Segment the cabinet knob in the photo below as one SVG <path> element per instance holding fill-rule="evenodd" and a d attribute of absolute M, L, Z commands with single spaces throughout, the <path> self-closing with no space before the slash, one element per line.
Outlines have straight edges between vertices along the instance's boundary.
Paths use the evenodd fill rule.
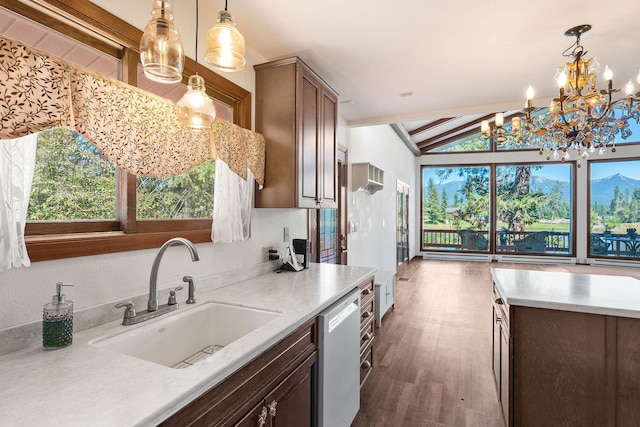
<path fill-rule="evenodd" d="M 268 414 L 267 409 L 264 405 L 263 407 L 258 420 L 258 427 L 262 427 L 265 426 Z"/>
<path fill-rule="evenodd" d="M 501 298 L 497 298 L 495 301 L 495 303 L 499 305 L 503 305 L 504 303 L 503 299 Z"/>
<path fill-rule="evenodd" d="M 362 362 L 361 367 L 363 369 L 369 369 L 371 366 L 371 362 L 368 360 L 364 360 L 366 361 Z"/>
<path fill-rule="evenodd" d="M 371 316 L 371 312 L 369 311 L 364 311 L 366 312 L 362 313 L 362 318 L 367 318 Z"/>
<path fill-rule="evenodd" d="M 369 295 L 371 292 L 371 290 L 367 288 L 367 289 L 362 290 L 362 295 Z"/>
<path fill-rule="evenodd" d="M 368 333 L 365 333 L 362 338 L 363 341 L 366 341 L 370 339 L 371 337 L 372 336 Z"/>
<path fill-rule="evenodd" d="M 278 404 L 277 401 L 273 400 L 269 405 L 268 407 L 269 409 L 269 414 L 271 417 L 275 417 L 276 415 L 276 409 Z"/>

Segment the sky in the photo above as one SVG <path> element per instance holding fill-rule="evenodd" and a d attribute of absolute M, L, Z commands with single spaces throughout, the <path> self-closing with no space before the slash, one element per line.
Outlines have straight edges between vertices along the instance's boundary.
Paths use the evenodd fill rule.
<path fill-rule="evenodd" d="M 618 161 L 612 162 L 606 161 L 589 163 L 591 168 L 591 179 L 600 179 L 616 174 L 620 174 L 629 178 L 640 180 L 640 160 L 631 160 L 629 161 Z M 564 181 L 569 181 L 569 166 L 564 164 L 543 164 L 542 168 L 532 170 L 532 176 L 542 176 L 548 179 Z M 439 184 L 439 180 L 435 173 L 435 169 L 426 168 L 425 173 L 426 181 L 431 176 L 436 184 Z M 444 182 L 460 180 L 457 174 L 453 174 Z"/>

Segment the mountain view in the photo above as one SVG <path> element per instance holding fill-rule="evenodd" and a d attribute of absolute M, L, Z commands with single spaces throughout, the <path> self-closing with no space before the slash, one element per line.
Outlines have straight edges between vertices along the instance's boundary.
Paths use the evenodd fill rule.
<path fill-rule="evenodd" d="M 593 180 L 592 185 L 591 202 L 599 204 L 610 204 L 616 186 L 620 188 L 621 194 L 625 194 L 628 190 L 629 195 L 633 194 L 633 190 L 640 187 L 640 180 L 633 179 L 620 174 L 616 174 L 601 179 Z M 532 176 L 531 190 L 536 191 L 540 190 L 547 194 L 550 193 L 554 186 L 559 181 L 539 176 Z M 464 184 L 464 180 L 458 180 L 436 185 L 439 195 L 445 188 L 450 204 L 453 200 L 453 195 L 462 188 Z M 570 183 L 565 181 L 560 181 L 563 187 L 564 202 L 569 202 L 570 190 Z"/>
<path fill-rule="evenodd" d="M 591 195 L 591 203 L 604 204 L 610 204 L 615 187 L 619 187 L 621 194 L 625 194 L 628 190 L 629 195 L 633 194 L 633 190 L 640 187 L 640 180 L 633 179 L 620 174 L 616 174 L 600 179 L 592 180 Z"/>

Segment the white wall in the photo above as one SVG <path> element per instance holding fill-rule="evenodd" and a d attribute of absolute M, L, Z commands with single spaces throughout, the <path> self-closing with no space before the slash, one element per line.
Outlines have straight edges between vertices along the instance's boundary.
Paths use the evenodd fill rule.
<path fill-rule="evenodd" d="M 86 308 L 110 302 L 115 302 L 148 292 L 151 267 L 158 249 L 144 250 L 32 263 L 30 267 L 15 269 L 0 273 L 0 330 L 41 320 L 43 304 L 51 301 L 57 281 L 74 284 L 75 288 L 66 288 L 65 293 L 74 303 L 75 310 Z M 197 245 L 200 261 L 193 264 L 185 247 L 172 247 L 164 255 L 159 269 L 158 290 L 180 285 L 185 274 L 199 278 L 258 264 L 263 262 L 262 247 L 271 246 L 283 249 L 283 227 L 289 227 L 291 236 L 305 238 L 307 234 L 307 212 L 303 209 L 253 209 L 252 236 L 248 241 L 230 244 L 203 243 Z"/>
<path fill-rule="evenodd" d="M 351 128 L 349 133 L 348 158 L 350 164 L 368 162 L 384 171 L 384 189 L 371 195 L 349 188 L 348 218 L 358 230 L 350 233 L 348 238 L 349 246 L 348 264 L 353 265 L 364 265 L 395 272 L 397 266 L 396 257 L 396 236 L 395 232 L 396 216 L 396 191 L 397 179 L 410 186 L 409 225 L 411 234 L 415 219 L 415 208 L 416 192 L 415 175 L 416 164 L 414 156 L 399 138 L 389 125 L 372 126 Z M 416 255 L 416 240 L 410 238 L 410 258 Z M 350 176 L 350 186 L 352 181 Z"/>

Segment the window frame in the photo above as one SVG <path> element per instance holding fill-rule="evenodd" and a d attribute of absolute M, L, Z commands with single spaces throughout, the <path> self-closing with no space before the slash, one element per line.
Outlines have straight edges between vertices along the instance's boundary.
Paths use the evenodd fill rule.
<path fill-rule="evenodd" d="M 94 221 L 28 222 L 25 231 L 25 241 L 31 262 L 138 250 L 158 247 L 172 237 L 185 237 L 195 243 L 211 242 L 211 219 L 175 220 L 148 220 L 138 221 L 135 216 L 136 210 L 136 176 L 118 168 L 117 193 L 119 211 L 116 220 Z M 19 2 L 1 2 L 2 7 L 94 48 L 121 61 L 120 80 L 137 87 L 137 68 L 139 60 L 139 41 L 143 32 L 93 3 L 81 0 L 42 0 L 42 8 L 35 8 Z M 205 80 L 207 94 L 230 106 L 233 112 L 233 123 L 250 130 L 251 124 L 251 93 L 205 67 L 199 67 L 198 72 Z M 186 57 L 182 83 L 186 85 L 189 76 L 195 73 L 195 61 Z"/>

